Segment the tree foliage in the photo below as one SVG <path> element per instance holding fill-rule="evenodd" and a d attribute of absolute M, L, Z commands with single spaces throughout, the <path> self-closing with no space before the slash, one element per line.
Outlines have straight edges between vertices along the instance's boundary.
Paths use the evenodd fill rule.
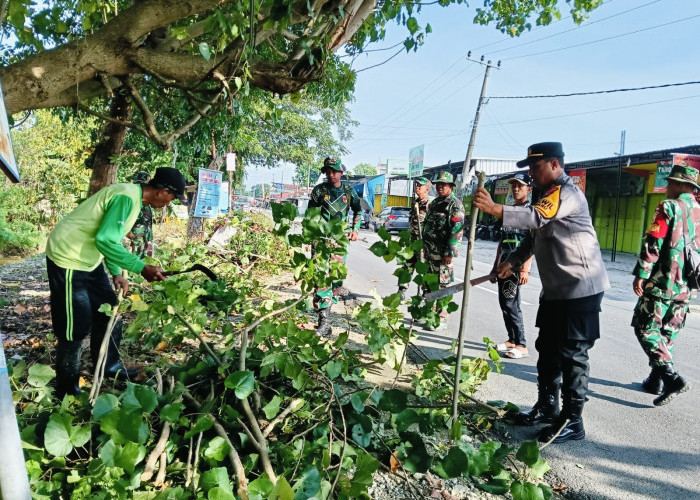
<path fill-rule="evenodd" d="M 93 0 L 49 0 L 45 2 L 9 0 L 7 21 L 3 25 L 2 77 L 8 113 L 41 108 L 74 106 L 108 120 L 105 97 L 124 91 L 136 111 L 131 119 L 121 121 L 167 150 L 200 120 L 225 113 L 235 122 L 254 88 L 281 94 L 295 94 L 310 82 L 318 82 L 327 105 L 346 102 L 354 84 L 354 72 L 334 54 L 341 46 L 355 53 L 384 38 L 389 24 L 395 22 L 406 27 L 405 49 L 416 51 L 432 28 L 419 22 L 420 3 L 404 0 L 333 0 L 301 1 L 258 0 L 251 3 L 226 0 L 145 0 L 140 2 Z M 540 25 L 559 17 L 558 0 L 530 0 L 515 4 L 509 0 L 487 0 L 477 14 L 476 23 L 495 23 L 498 28 L 515 35 L 530 27 L 529 18 L 534 15 Z M 602 0 L 567 0 L 576 21 Z M 448 6 L 463 0 L 440 0 L 441 5 Z"/>
<path fill-rule="evenodd" d="M 357 175 L 373 176 L 377 174 L 377 170 L 376 167 L 368 163 L 360 163 L 354 167 L 353 172 L 356 176 Z"/>

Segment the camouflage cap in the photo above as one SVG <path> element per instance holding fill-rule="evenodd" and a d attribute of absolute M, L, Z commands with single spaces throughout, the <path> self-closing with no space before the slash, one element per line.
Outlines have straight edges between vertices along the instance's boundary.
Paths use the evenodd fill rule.
<path fill-rule="evenodd" d="M 434 182 L 436 184 L 441 183 L 445 183 L 450 184 L 455 187 L 455 183 L 453 177 L 453 176 L 450 172 L 446 171 L 440 171 L 437 178 Z"/>
<path fill-rule="evenodd" d="M 331 157 L 327 157 L 324 161 L 323 168 L 322 166 L 321 172 L 325 172 L 325 170 L 329 168 L 341 172 L 345 172 L 346 170 L 340 159 L 338 159 Z"/>
<path fill-rule="evenodd" d="M 694 168 L 687 166 L 677 165 L 673 165 L 671 172 L 667 178 L 667 180 L 672 180 L 677 182 L 690 184 L 696 188 L 696 189 L 700 189 L 700 185 L 698 183 L 698 170 Z"/>
<path fill-rule="evenodd" d="M 421 176 L 414 179 L 414 181 L 417 185 L 421 185 L 421 186 L 430 184 L 430 181 L 426 178 Z"/>
<path fill-rule="evenodd" d="M 147 183 L 151 178 L 151 177 L 150 173 L 143 171 L 139 171 L 133 175 L 133 181 L 134 183 L 143 184 Z"/>

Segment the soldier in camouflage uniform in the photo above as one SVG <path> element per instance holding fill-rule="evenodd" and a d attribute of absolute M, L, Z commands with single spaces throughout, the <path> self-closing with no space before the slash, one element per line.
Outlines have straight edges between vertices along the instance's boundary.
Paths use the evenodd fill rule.
<path fill-rule="evenodd" d="M 127 235 L 131 242 L 131 252 L 141 260 L 145 256 L 151 257 L 153 254 L 153 237 L 152 228 L 153 214 L 151 206 L 143 206 L 139 215 L 131 230 Z M 147 172 L 137 172 L 133 177 L 133 182 L 137 184 L 145 184 L 149 182 L 152 176 Z"/>
<path fill-rule="evenodd" d="M 327 220 L 347 220 L 349 209 L 354 213 L 349 236 L 349 241 L 356 241 L 361 219 L 361 206 L 359 197 L 356 191 L 346 183 L 341 181 L 345 168 L 339 159 L 331 158 L 325 158 L 322 172 L 326 175 L 327 180 L 313 189 L 308 206 L 313 207 L 320 207 L 322 216 Z M 313 303 L 319 318 L 316 330 L 317 334 L 323 336 L 329 336 L 331 332 L 331 326 L 329 317 L 331 305 L 337 302 L 337 293 L 342 285 L 342 281 L 335 281 L 330 288 L 316 290 Z M 346 255 L 333 255 L 334 260 L 344 262 Z"/>
<path fill-rule="evenodd" d="M 700 248 L 700 207 L 693 193 L 700 188 L 697 182 L 699 172 L 691 167 L 675 165 L 668 178 L 667 198 L 657 206 L 655 219 L 649 229 L 637 263 L 634 269 L 633 291 L 640 297 L 634 311 L 632 322 L 637 338 L 649 359 L 651 373 L 643 382 L 644 391 L 660 395 L 653 401 L 656 406 L 665 405 L 678 394 L 689 390 L 690 386 L 673 368 L 673 344 L 678 332 L 684 325 L 690 299 L 697 296 L 697 291 L 688 288 L 684 273 L 684 215 L 687 221 L 688 241 L 695 241 L 696 248 Z"/>
<path fill-rule="evenodd" d="M 415 179 L 414 187 L 415 199 L 409 217 L 409 229 L 411 236 L 411 241 L 418 241 L 422 239 L 422 232 L 425 216 L 427 212 L 429 200 L 428 196 L 431 183 L 426 177 L 419 177 Z M 411 259 L 409 259 L 403 267 L 407 270 L 412 273 L 419 258 L 419 253 L 415 253 Z M 409 287 L 409 283 L 399 283 L 399 290 L 403 299 L 405 299 L 406 291 Z"/>
<path fill-rule="evenodd" d="M 424 220 L 423 235 L 423 247 L 424 257 L 429 267 L 429 272 L 438 275 L 440 288 L 444 288 L 454 281 L 453 258 L 458 256 L 461 244 L 465 214 L 463 204 L 453 193 L 455 185 L 452 174 L 446 171 L 441 171 L 435 181 L 436 189 L 438 196 L 430 203 Z M 447 310 L 438 310 L 441 320 L 441 327 L 446 327 Z"/>

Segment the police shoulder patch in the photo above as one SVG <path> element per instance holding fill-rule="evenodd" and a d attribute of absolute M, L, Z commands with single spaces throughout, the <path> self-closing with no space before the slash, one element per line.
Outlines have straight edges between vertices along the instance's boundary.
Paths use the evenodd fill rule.
<path fill-rule="evenodd" d="M 559 210 L 560 200 L 561 186 L 557 185 L 549 190 L 546 194 L 534 207 L 535 210 L 541 214 L 543 218 L 549 219 L 553 218 Z"/>

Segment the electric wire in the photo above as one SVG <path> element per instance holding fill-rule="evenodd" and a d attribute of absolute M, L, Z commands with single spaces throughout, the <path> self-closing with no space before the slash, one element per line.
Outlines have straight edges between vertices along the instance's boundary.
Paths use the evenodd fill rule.
<path fill-rule="evenodd" d="M 541 55 L 570 49 L 594 44 L 631 35 L 683 22 L 700 17 L 700 13 L 692 16 L 652 26 L 629 32 L 611 36 L 600 39 L 582 43 L 539 52 L 501 59 L 502 61 L 506 61 Z"/>
<path fill-rule="evenodd" d="M 614 89 L 597 91 L 579 92 L 560 94 L 536 95 L 520 96 L 491 96 L 487 99 L 523 99 L 546 98 L 566 97 L 605 94 L 636 91 L 643 90 L 664 88 L 700 84 L 700 81 L 688 81 L 690 82 L 670 83 L 658 85 L 639 87 Z"/>
<path fill-rule="evenodd" d="M 382 62 L 377 64 L 372 65 L 355 71 L 356 74 L 374 68 L 384 65 L 397 56 L 403 51 L 404 51 L 404 47 L 403 47 L 398 50 L 398 51 L 388 58 Z"/>

